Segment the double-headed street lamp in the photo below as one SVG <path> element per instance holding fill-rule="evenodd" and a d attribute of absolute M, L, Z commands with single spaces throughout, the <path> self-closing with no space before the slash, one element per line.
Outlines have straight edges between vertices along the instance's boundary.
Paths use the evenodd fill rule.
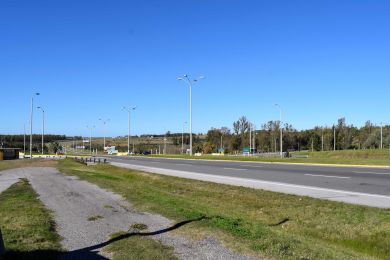
<path fill-rule="evenodd" d="M 30 148 L 29 146 L 30 150 L 30 159 L 32 159 L 32 140 L 33 124 L 33 110 L 34 96 L 37 96 L 41 94 L 39 93 L 35 93 L 31 96 L 31 100 L 30 115 Z"/>
<path fill-rule="evenodd" d="M 109 119 L 103 119 L 99 118 L 99 122 L 100 120 L 103 124 L 104 130 L 103 128 L 104 134 L 104 138 L 103 151 L 105 151 L 106 147 L 106 124 L 111 120 Z"/>
<path fill-rule="evenodd" d="M 45 125 L 45 121 L 44 117 L 45 119 L 44 113 L 45 113 L 44 109 L 40 106 L 38 106 L 37 109 L 40 109 L 42 112 L 42 152 L 41 152 L 43 156 L 44 152 L 44 131 Z"/>
<path fill-rule="evenodd" d="M 192 142 L 193 144 L 192 131 L 192 85 L 205 77 L 201 76 L 196 79 L 191 80 L 188 76 L 187 74 L 182 77 L 178 77 L 177 80 L 182 80 L 188 83 L 189 89 L 189 100 L 190 100 L 189 104 L 190 122 L 190 156 L 192 156 L 193 152 L 193 147 Z"/>
<path fill-rule="evenodd" d="M 131 111 L 135 110 L 137 107 L 138 106 L 130 107 L 125 107 L 125 105 L 122 109 L 122 111 L 127 111 L 128 113 L 128 156 L 130 153 L 130 123 Z M 133 154 L 134 152 L 134 146 L 133 148 Z"/>
<path fill-rule="evenodd" d="M 280 129 L 280 155 L 282 159 L 283 157 L 283 134 L 282 117 L 282 109 L 280 105 L 279 104 L 275 104 L 275 106 L 279 108 L 280 112 L 280 123 L 279 121 L 280 125 L 279 127 Z"/>

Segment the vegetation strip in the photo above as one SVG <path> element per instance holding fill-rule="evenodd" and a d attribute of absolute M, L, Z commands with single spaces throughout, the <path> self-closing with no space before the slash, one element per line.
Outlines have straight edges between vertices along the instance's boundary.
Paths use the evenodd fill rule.
<path fill-rule="evenodd" d="M 330 166 L 344 167 L 342 166 L 352 167 L 388 168 L 390 166 L 389 155 L 389 150 L 385 149 L 377 149 L 375 150 L 349 150 L 337 151 L 315 152 L 296 152 L 297 155 L 307 155 L 307 158 L 287 158 L 273 157 L 269 158 L 265 157 L 249 156 L 219 156 L 205 155 L 199 156 L 179 155 L 152 155 L 151 157 L 159 158 L 176 159 L 198 160 L 223 161 L 229 161 L 267 163 L 277 163 L 290 164 L 307 165 Z"/>
<path fill-rule="evenodd" d="M 31 187 L 26 179 L 22 179 L 21 181 L 13 185 L 7 190 L 0 194 L 0 223 L 6 251 L 2 259 L 55 259 L 61 252 L 60 239 L 55 230 L 55 224 L 50 213 L 39 200 L 38 196 Z"/>
<path fill-rule="evenodd" d="M 217 235 L 227 245 L 239 251 L 273 258 L 294 259 L 300 258 L 309 259 L 353 259 L 386 258 L 390 253 L 390 210 L 379 209 L 345 204 L 251 189 L 157 175 L 128 170 L 105 165 L 92 166 L 88 167 L 70 160 L 59 161 L 59 166 L 62 172 L 76 176 L 123 195 L 135 206 L 143 210 L 159 213 L 177 221 L 204 216 L 208 216 L 204 221 L 193 223 L 183 229 L 187 236 L 194 237 L 209 234 Z"/>

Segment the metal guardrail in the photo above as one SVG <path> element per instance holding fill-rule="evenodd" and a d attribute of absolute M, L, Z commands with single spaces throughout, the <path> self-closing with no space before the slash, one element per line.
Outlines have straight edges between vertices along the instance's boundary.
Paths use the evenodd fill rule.
<path fill-rule="evenodd" d="M 105 164 L 107 163 L 107 159 L 105 158 L 87 157 L 86 158 L 82 157 L 74 157 L 75 160 L 86 164 L 89 163 L 95 163 L 99 164 L 101 163 Z"/>

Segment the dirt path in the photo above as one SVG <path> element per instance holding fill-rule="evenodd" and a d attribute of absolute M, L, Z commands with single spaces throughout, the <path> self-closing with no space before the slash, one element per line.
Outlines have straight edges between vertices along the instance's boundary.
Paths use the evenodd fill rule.
<path fill-rule="evenodd" d="M 219 241 L 212 237 L 208 237 L 200 241 L 192 241 L 168 232 L 175 228 L 173 222 L 159 215 L 141 212 L 132 209 L 130 204 L 120 196 L 102 189 L 95 185 L 70 176 L 65 176 L 59 173 L 55 168 L 46 167 L 36 168 L 9 169 L 0 173 L 0 190 L 15 183 L 20 178 L 27 178 L 36 192 L 40 195 L 41 200 L 47 208 L 51 209 L 54 213 L 58 233 L 63 237 L 62 245 L 69 253 L 64 256 L 65 259 L 103 259 L 110 256 L 101 249 L 107 244 L 108 237 L 113 233 L 121 231 L 129 231 L 131 225 L 141 223 L 147 225 L 148 229 L 141 232 L 147 232 L 153 238 L 168 246 L 174 246 L 175 254 L 181 259 L 249 259 L 246 257 L 235 254 L 221 245 Z"/>

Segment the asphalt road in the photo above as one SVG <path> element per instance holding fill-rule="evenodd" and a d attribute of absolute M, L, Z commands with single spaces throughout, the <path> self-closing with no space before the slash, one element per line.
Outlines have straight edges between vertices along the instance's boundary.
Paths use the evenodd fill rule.
<path fill-rule="evenodd" d="M 315 187 L 338 190 L 390 196 L 390 168 L 385 169 L 356 167 L 338 167 L 303 165 L 291 165 L 272 163 L 231 162 L 221 161 L 188 160 L 178 159 L 169 159 L 146 157 L 110 157 L 108 161 L 165 169 L 221 176 L 236 177 L 246 179 L 276 182 Z"/>

